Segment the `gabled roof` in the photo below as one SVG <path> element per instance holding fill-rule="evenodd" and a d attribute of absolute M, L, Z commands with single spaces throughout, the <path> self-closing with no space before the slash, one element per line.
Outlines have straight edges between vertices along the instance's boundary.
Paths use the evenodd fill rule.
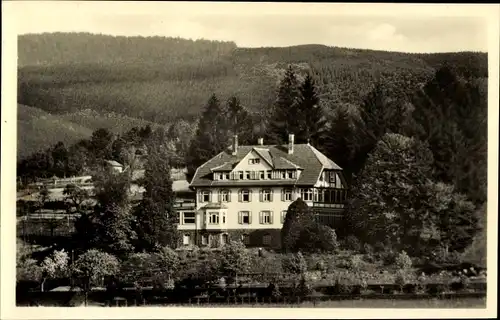
<path fill-rule="evenodd" d="M 190 186 L 195 187 L 220 186 L 265 185 L 308 185 L 313 186 L 316 182 L 323 169 L 336 170 L 343 170 L 339 166 L 309 144 L 295 144 L 293 154 L 288 154 L 288 149 L 287 145 L 259 145 L 239 146 L 236 155 L 232 155 L 232 151 L 228 148 L 217 155 L 202 165 L 197 169 Z M 212 171 L 225 171 L 223 169 L 230 171 L 252 150 L 258 153 L 261 157 L 270 162 L 271 166 L 276 169 L 303 169 L 298 180 L 213 180 Z"/>

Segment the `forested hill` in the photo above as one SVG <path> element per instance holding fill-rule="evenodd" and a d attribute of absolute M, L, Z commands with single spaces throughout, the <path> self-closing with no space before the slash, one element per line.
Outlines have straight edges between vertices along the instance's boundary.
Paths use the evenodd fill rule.
<path fill-rule="evenodd" d="M 120 114 L 132 119 L 140 119 L 155 123 L 166 124 L 181 119 L 192 121 L 196 119 L 212 93 L 216 93 L 222 102 L 232 96 L 237 96 L 245 107 L 257 117 L 267 117 L 266 111 L 275 100 L 277 86 L 288 64 L 292 64 L 299 74 L 312 73 L 317 82 L 320 98 L 327 115 L 340 104 L 358 106 L 376 82 L 381 81 L 390 87 L 395 97 L 405 99 L 430 79 L 438 67 L 444 64 L 450 65 L 460 77 L 476 81 L 487 78 L 487 53 L 412 54 L 331 47 L 319 45 L 306 45 L 281 48 L 239 48 L 232 42 L 156 37 L 119 37 L 81 33 L 26 34 L 18 38 L 19 69 L 18 86 L 18 102 L 50 113 L 52 117 L 80 113 L 83 109 L 102 114 Z"/>

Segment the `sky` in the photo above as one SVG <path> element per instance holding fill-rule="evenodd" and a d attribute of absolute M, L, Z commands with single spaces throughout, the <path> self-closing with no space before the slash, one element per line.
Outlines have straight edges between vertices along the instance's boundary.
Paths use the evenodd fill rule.
<path fill-rule="evenodd" d="M 24 1 L 15 1 L 10 3 L 15 9 L 18 34 L 49 32 L 85 32 L 115 35 L 166 36 L 193 39 L 202 39 L 233 41 L 241 47 L 284 46 L 307 44 L 322 44 L 330 46 L 412 52 L 488 51 L 487 21 L 483 14 L 499 8 L 480 8 L 476 6 L 442 5 L 342 4 L 276 3 L 233 3 L 119 2 Z"/>

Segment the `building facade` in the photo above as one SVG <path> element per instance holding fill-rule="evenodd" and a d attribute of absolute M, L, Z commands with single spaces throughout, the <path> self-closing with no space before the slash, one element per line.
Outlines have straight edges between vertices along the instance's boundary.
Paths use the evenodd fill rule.
<path fill-rule="evenodd" d="M 196 201 L 193 210 L 179 211 L 179 229 L 182 234 L 182 243 L 186 246 L 193 245 L 215 247 L 225 244 L 231 239 L 241 239 L 247 246 L 280 247 L 280 233 L 289 205 L 300 197 L 313 209 L 318 220 L 328 225 L 334 225 L 336 220 L 341 216 L 347 196 L 347 189 L 341 168 L 315 148 L 308 144 L 294 144 L 294 136 L 290 134 L 288 145 L 264 145 L 263 140 L 259 138 L 258 145 L 238 146 L 237 135 L 233 139 L 232 146 L 214 157 L 198 168 L 189 186 L 196 192 Z"/>

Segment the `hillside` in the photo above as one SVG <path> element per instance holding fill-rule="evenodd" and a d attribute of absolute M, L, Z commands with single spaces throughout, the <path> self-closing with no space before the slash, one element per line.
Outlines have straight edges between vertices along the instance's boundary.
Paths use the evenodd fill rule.
<path fill-rule="evenodd" d="M 56 143 L 62 141 L 65 145 L 69 145 L 81 139 L 89 138 L 94 130 L 101 128 L 106 128 L 116 133 L 121 133 L 129 130 L 133 127 L 144 126 L 151 123 L 140 119 L 136 119 L 117 114 L 111 114 L 101 115 L 95 111 L 85 110 L 78 112 L 55 115 L 34 107 L 18 104 L 18 157 L 21 159 Z"/>
<path fill-rule="evenodd" d="M 305 71 L 312 72 L 318 83 L 320 97 L 328 115 L 339 104 L 358 105 L 377 81 L 381 80 L 392 89 L 394 97 L 405 99 L 430 78 L 439 66 L 449 63 L 463 78 L 487 78 L 487 53 L 473 53 L 412 54 L 331 47 L 319 45 L 306 45 L 283 48 L 239 48 L 231 42 L 155 37 L 118 37 L 80 33 L 75 34 L 56 33 L 19 36 L 19 53 L 18 102 L 44 110 L 63 121 L 70 121 L 92 130 L 99 126 L 114 128 L 123 122 L 134 122 L 140 118 L 154 123 L 165 124 L 181 119 L 192 121 L 198 117 L 209 96 L 214 92 L 223 101 L 233 95 L 238 96 L 246 108 L 265 119 L 267 108 L 273 103 L 277 85 L 287 65 L 292 63 L 303 75 Z M 94 110 L 100 114 L 114 114 L 110 117 L 95 115 Z M 116 121 L 122 115 L 127 117 Z"/>

